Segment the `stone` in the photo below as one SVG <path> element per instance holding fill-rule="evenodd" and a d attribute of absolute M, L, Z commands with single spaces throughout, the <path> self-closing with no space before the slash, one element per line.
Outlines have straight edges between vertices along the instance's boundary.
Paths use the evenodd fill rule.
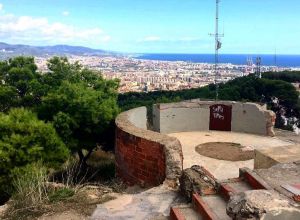
<path fill-rule="evenodd" d="M 227 205 L 226 211 L 229 216 L 233 219 L 239 220 L 250 219 L 262 219 L 266 215 L 275 215 L 279 212 L 283 210 L 287 210 L 287 209 L 291 210 L 296 209 L 293 211 L 297 212 L 297 209 L 291 206 L 290 202 L 284 198 L 274 191 L 262 190 L 250 190 L 252 191 L 247 191 L 231 195 L 230 199 Z M 277 213 L 273 213 L 275 209 Z"/>
<path fill-rule="evenodd" d="M 192 202 L 192 196 L 194 193 L 198 193 L 199 195 L 203 195 L 212 194 L 216 192 L 217 185 L 215 180 L 207 174 L 203 167 L 196 165 L 195 165 L 190 168 L 184 170 L 179 180 L 180 184 L 180 189 L 181 193 L 185 196 L 188 202 Z"/>
<path fill-rule="evenodd" d="M 8 204 L 3 204 L 5 205 L 0 206 L 0 220 L 4 215 L 6 211 L 7 211 L 9 207 Z"/>

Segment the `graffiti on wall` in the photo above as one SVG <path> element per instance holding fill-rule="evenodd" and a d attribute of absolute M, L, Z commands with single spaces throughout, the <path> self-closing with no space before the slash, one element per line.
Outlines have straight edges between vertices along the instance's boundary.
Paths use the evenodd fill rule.
<path fill-rule="evenodd" d="M 210 106 L 210 130 L 229 131 L 231 131 L 231 126 L 232 110 L 232 106 L 219 104 L 214 105 Z"/>

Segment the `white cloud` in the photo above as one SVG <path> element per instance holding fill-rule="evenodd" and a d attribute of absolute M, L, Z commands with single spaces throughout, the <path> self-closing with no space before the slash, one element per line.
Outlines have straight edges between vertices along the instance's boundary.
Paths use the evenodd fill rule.
<path fill-rule="evenodd" d="M 46 18 L 42 17 L 38 18 L 27 16 L 17 16 L 10 14 L 5 13 L 5 14 L 0 15 L 0 37 L 2 41 L 6 41 L 10 43 L 19 43 L 42 44 L 51 44 L 66 43 L 70 44 L 91 45 L 89 44 L 98 45 L 101 43 L 106 42 L 110 40 L 110 36 L 106 34 L 103 30 L 97 27 L 91 28 L 80 28 L 75 26 L 69 25 L 59 22 L 51 22 Z"/>
<path fill-rule="evenodd" d="M 68 11 L 63 11 L 62 14 L 64 16 L 69 16 L 70 14 L 70 12 Z"/>
<path fill-rule="evenodd" d="M 0 3 L 0 11 L 4 10 L 3 9 L 3 4 Z"/>

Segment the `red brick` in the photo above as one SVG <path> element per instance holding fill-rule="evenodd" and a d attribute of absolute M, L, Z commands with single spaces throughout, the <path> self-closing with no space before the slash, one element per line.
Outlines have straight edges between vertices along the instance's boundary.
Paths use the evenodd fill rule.
<path fill-rule="evenodd" d="M 136 146 L 135 149 L 136 152 L 141 152 L 139 153 L 143 152 L 143 149 L 140 147 Z"/>

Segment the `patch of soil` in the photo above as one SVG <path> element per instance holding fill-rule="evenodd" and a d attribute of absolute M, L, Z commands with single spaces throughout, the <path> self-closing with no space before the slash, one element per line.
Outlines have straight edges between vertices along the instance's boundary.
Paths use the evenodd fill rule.
<path fill-rule="evenodd" d="M 230 161 L 243 161 L 250 160 L 254 158 L 254 150 L 251 148 L 243 146 L 239 144 L 226 142 L 208 142 L 210 143 L 206 143 L 196 146 L 196 149 L 195 147 L 196 152 L 203 156 L 204 156 L 216 159 Z"/>

